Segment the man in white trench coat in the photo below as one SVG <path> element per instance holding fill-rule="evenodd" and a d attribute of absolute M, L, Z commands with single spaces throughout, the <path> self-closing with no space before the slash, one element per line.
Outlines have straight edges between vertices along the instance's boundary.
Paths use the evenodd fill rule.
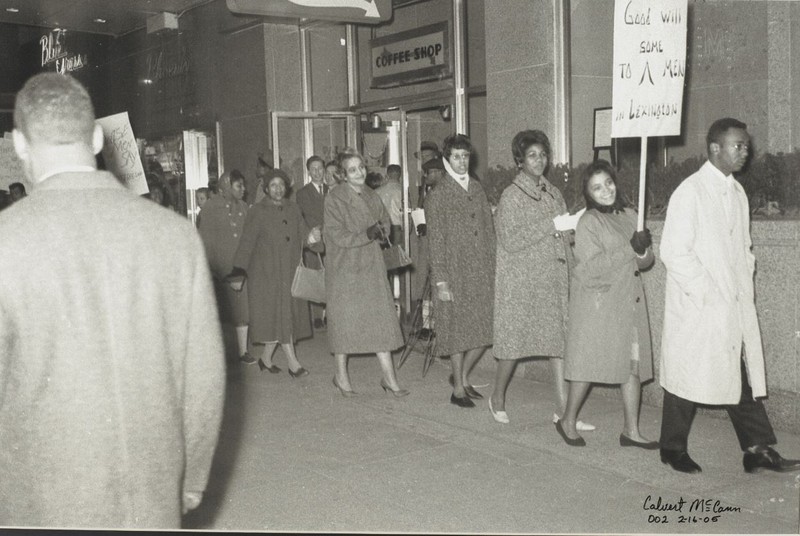
<path fill-rule="evenodd" d="M 744 454 L 743 469 L 749 473 L 765 469 L 782 472 L 800 470 L 800 460 L 783 459 L 771 446 L 777 441 L 760 397 L 766 397 L 765 370 L 761 339 L 754 299 L 755 258 L 751 250 L 748 201 L 743 188 L 732 176 L 747 162 L 750 140 L 745 124 L 735 119 L 726 118 L 713 122 L 706 137 L 708 160 L 698 171 L 683 181 L 671 196 L 660 247 L 661 257 L 667 269 L 665 310 L 661 355 L 660 384 L 665 390 L 660 441 L 662 462 L 681 472 L 694 473 L 702 471 L 687 453 L 688 436 L 697 403 L 724 406 L 728 412 Z"/>

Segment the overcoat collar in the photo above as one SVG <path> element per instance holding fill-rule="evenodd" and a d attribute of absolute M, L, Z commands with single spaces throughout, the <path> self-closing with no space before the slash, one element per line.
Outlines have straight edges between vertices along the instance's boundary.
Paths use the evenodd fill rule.
<path fill-rule="evenodd" d="M 124 189 L 125 187 L 108 171 L 96 171 L 78 172 L 65 172 L 54 175 L 35 185 L 33 191 L 42 190 L 64 190 L 87 189 Z"/>

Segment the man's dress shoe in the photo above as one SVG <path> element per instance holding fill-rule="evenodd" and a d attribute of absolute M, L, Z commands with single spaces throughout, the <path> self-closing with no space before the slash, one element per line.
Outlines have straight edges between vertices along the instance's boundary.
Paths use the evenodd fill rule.
<path fill-rule="evenodd" d="M 748 452 L 744 452 L 743 463 L 745 472 L 750 473 L 760 472 L 762 470 L 770 470 L 778 472 L 788 472 L 800 470 L 800 460 L 786 459 L 782 458 L 779 453 L 770 447 L 766 447 L 766 449 L 762 451 L 754 453 Z"/>
<path fill-rule="evenodd" d="M 701 467 L 690 458 L 687 451 L 683 450 L 676 450 L 660 449 L 660 455 L 662 463 L 668 464 L 677 471 L 687 473 L 698 473 L 702 471 Z"/>

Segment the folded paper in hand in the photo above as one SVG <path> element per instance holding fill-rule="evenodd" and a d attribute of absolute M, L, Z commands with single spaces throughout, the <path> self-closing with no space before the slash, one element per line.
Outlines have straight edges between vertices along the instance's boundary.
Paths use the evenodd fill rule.
<path fill-rule="evenodd" d="M 416 227 L 423 224 L 426 224 L 425 214 L 424 209 L 420 208 L 416 208 L 411 211 L 411 215 L 414 226 Z"/>
<path fill-rule="evenodd" d="M 575 214 L 571 215 L 567 213 L 557 216 L 553 220 L 554 224 L 557 231 L 564 231 L 573 230 L 576 228 L 578 221 L 586 209 L 584 208 L 579 211 Z"/>

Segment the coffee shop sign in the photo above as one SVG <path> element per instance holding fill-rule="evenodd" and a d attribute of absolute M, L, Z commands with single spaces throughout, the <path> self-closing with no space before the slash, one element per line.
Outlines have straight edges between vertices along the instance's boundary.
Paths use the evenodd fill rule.
<path fill-rule="evenodd" d="M 88 64 L 88 60 L 85 54 L 70 54 L 65 48 L 64 43 L 67 31 L 58 29 L 40 37 L 41 55 L 41 66 L 44 67 L 54 63 L 56 71 L 62 74 L 79 70 Z"/>

